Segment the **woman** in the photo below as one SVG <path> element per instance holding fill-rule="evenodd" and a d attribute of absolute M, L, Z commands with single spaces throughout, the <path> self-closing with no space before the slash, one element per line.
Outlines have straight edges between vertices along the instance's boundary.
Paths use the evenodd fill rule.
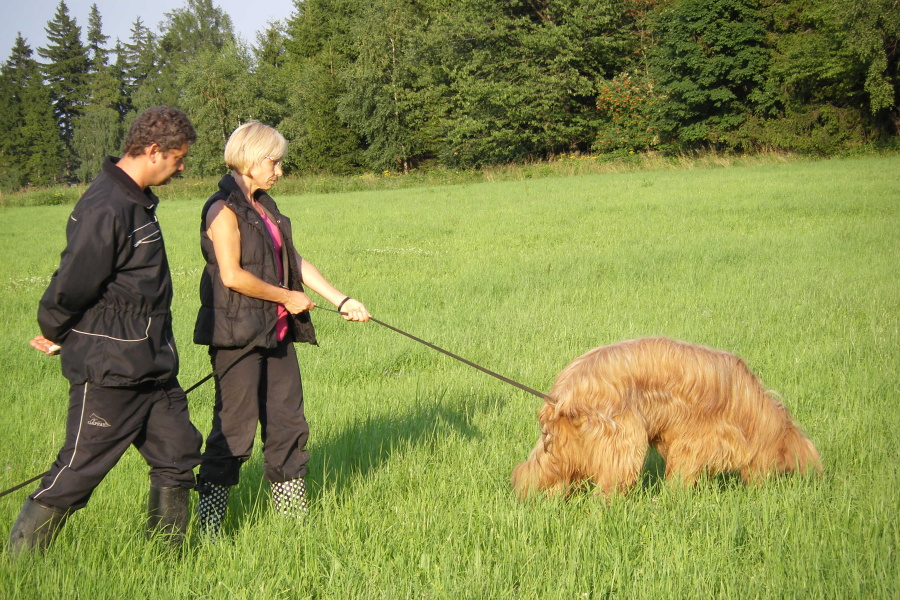
<path fill-rule="evenodd" d="M 240 466 L 250 456 L 259 420 L 263 444 L 265 478 L 270 482 L 275 510 L 297 518 L 306 512 L 305 477 L 309 455 L 305 448 L 309 432 L 305 417 L 300 373 L 293 342 L 317 343 L 309 312 L 316 306 L 304 292 L 304 284 L 337 307 L 347 321 L 366 321 L 371 317 L 363 304 L 338 291 L 294 249 L 290 220 L 281 213 L 267 192 L 282 174 L 280 163 L 288 147 L 284 137 L 274 129 L 253 120 L 237 128 L 227 141 L 224 157 L 231 172 L 219 181 L 219 191 L 212 195 L 202 210 L 201 247 L 206 264 L 200 283 L 201 306 L 194 331 L 194 343 L 208 345 L 215 375 L 216 393 L 212 429 L 206 442 L 198 478 L 199 505 L 198 510 L 201 531 L 216 536 L 226 513 L 229 489 L 238 483 Z"/>

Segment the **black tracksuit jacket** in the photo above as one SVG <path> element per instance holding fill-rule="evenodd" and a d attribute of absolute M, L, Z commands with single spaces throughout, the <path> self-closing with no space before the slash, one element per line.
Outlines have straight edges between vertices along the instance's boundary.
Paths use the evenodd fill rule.
<path fill-rule="evenodd" d="M 37 321 L 46 339 L 62 345 L 61 356 L 63 374 L 73 384 L 89 383 L 107 387 L 120 387 L 167 381 L 177 376 L 178 362 L 171 322 L 172 283 L 162 236 L 156 216 L 157 198 L 149 188 L 144 192 L 124 171 L 115 166 L 116 159 L 107 157 L 100 173 L 74 207 L 66 227 L 67 244 L 61 255 L 60 264 L 40 302 Z"/>

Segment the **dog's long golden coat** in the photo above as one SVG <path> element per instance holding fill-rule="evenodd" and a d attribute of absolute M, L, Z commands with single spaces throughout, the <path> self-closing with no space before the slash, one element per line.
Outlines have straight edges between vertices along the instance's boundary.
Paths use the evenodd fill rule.
<path fill-rule="evenodd" d="M 677 477 L 690 484 L 703 472 L 716 473 L 739 471 L 745 482 L 757 482 L 774 472 L 821 470 L 821 460 L 813 444 L 792 421 L 786 408 L 773 397 L 740 358 L 726 352 L 664 338 L 645 338 L 595 348 L 572 362 L 559 374 L 538 416 L 542 434 L 528 460 L 514 468 L 511 482 L 520 497 L 539 489 L 551 493 L 567 493 L 576 482 L 591 480 L 603 494 L 630 489 L 638 479 L 649 446 L 655 447 L 666 462 L 666 478 Z"/>

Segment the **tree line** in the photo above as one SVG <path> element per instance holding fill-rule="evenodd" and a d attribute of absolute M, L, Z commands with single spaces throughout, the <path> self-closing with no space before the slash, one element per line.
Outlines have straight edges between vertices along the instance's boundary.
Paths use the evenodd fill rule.
<path fill-rule="evenodd" d="M 828 154 L 856 147 L 896 146 L 900 131 L 898 53 L 900 6 L 895 0 L 372 0 L 295 0 L 295 11 L 287 21 L 271 23 L 251 44 L 236 37 L 230 16 L 210 0 L 190 0 L 168 14 L 155 32 L 136 18 L 127 40 L 110 43 L 95 3 L 83 31 L 61 0 L 46 28 L 47 44 L 35 51 L 20 34 L 0 72 L 0 186 L 7 190 L 92 179 L 105 155 L 116 154 L 132 117 L 146 107 L 165 103 L 185 110 L 200 136 L 189 159 L 192 172 L 209 176 L 222 172 L 222 149 L 232 129 L 252 118 L 277 127 L 290 142 L 285 172 L 400 172 L 431 165 L 466 168 L 588 153 L 674 152 L 707 149 L 738 152 L 765 149 Z"/>

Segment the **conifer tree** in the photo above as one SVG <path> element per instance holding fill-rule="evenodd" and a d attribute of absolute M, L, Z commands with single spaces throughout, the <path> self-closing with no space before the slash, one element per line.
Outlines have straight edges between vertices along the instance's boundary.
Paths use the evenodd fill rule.
<path fill-rule="evenodd" d="M 279 127 L 289 114 L 291 78 L 291 72 L 287 68 L 289 61 L 286 45 L 286 36 L 283 21 L 268 22 L 266 29 L 257 33 L 256 44 L 252 47 L 253 61 L 252 71 L 260 84 L 259 96 L 256 102 L 257 112 L 256 118 L 268 124 Z M 283 165 L 287 173 L 294 165 L 285 160 Z"/>
<path fill-rule="evenodd" d="M 353 0 L 298 0 L 296 13 L 287 23 L 285 46 L 288 52 L 286 61 L 288 113 L 279 127 L 292 143 L 285 161 L 288 165 L 301 169 L 345 173 L 358 169 L 362 161 L 362 145 L 358 134 L 337 115 L 338 102 L 347 91 L 339 79 L 340 73 L 345 69 L 355 48 L 350 31 L 362 6 Z"/>
<path fill-rule="evenodd" d="M 133 23 L 130 34 L 129 42 L 122 45 L 122 52 L 118 54 L 117 59 L 120 68 L 123 72 L 123 84 L 126 106 L 126 110 L 137 110 L 134 98 L 138 91 L 147 81 L 155 78 L 158 72 L 159 61 L 157 57 L 157 37 L 143 23 L 139 16 Z M 147 108 L 149 104 L 139 108 Z"/>
<path fill-rule="evenodd" d="M 109 50 L 105 47 L 110 37 L 102 34 L 102 19 L 97 4 L 92 4 L 88 20 L 87 39 L 87 44 L 89 55 L 89 68 L 91 72 L 97 72 L 108 63 Z"/>
<path fill-rule="evenodd" d="M 68 8 L 65 2 L 61 0 L 53 20 L 49 21 L 45 29 L 48 41 L 47 46 L 38 49 L 38 54 L 47 61 L 41 65 L 45 80 L 48 86 L 53 107 L 63 142 L 67 149 L 71 149 L 74 132 L 74 120 L 82 111 L 87 95 L 87 83 L 89 67 L 88 47 L 83 44 L 81 38 L 81 29 L 74 18 L 70 17 Z M 66 170 L 71 173 L 75 164 L 70 160 Z"/>
<path fill-rule="evenodd" d="M 10 56 L 0 70 L 0 190 L 11 191 L 18 189 L 22 184 L 22 172 L 19 157 L 16 151 L 16 131 L 23 121 L 21 98 L 21 67 L 24 61 L 30 57 L 31 51 L 19 32 Z"/>
<path fill-rule="evenodd" d="M 437 141 L 440 136 L 439 120 L 445 111 L 446 81 L 433 53 L 428 25 L 430 18 L 429 3 L 420 1 L 372 0 L 361 9 L 353 31 L 357 40 L 354 46 L 355 59 L 342 71 L 340 79 L 347 91 L 338 104 L 338 115 L 364 136 L 367 147 L 364 154 L 368 166 L 379 171 L 385 170 L 407 172 L 421 159 L 434 156 L 438 151 Z"/>
<path fill-rule="evenodd" d="M 118 111 L 123 102 L 121 76 L 115 65 L 111 66 L 109 62 L 110 52 L 106 45 L 109 37 L 102 33 L 102 19 L 95 3 L 91 8 L 87 37 L 89 56 L 88 86 L 85 110 L 100 107 L 108 108 Z M 121 50 L 120 46 L 117 41 L 117 47 Z"/>
<path fill-rule="evenodd" d="M 58 180 L 64 165 L 65 151 L 52 109 L 49 92 L 43 83 L 39 65 L 32 57 L 33 51 L 19 33 L 11 54 L 0 70 L 0 181 L 5 189 L 17 189 L 21 187 L 48 185 Z"/>
<path fill-rule="evenodd" d="M 78 163 L 74 173 L 79 181 L 89 182 L 100 169 L 105 156 L 117 153 L 123 136 L 122 116 L 120 111 L 123 103 L 121 81 L 114 66 L 109 65 L 109 51 L 106 46 L 108 37 L 102 33 L 102 20 L 96 4 L 91 7 L 87 36 L 89 55 L 89 88 L 85 105 L 80 115 L 76 117 L 73 123 L 74 129 L 72 148 Z"/>

